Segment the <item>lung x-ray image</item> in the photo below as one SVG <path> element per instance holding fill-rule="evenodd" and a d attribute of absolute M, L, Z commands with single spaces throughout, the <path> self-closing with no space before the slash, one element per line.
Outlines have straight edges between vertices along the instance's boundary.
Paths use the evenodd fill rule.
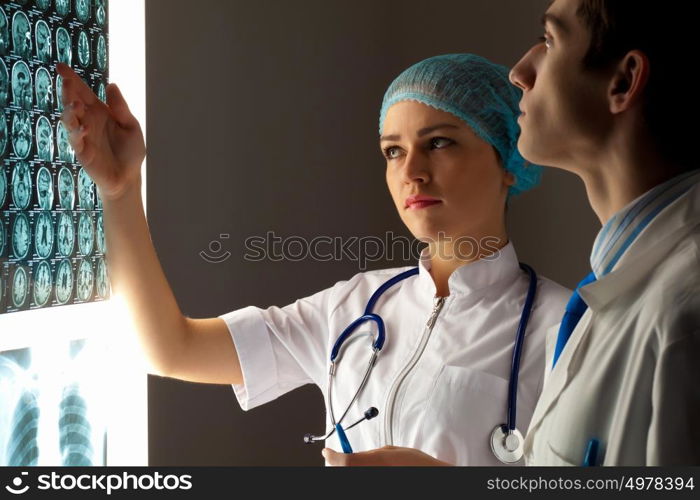
<path fill-rule="evenodd" d="M 48 345 L 0 352 L 0 466 L 35 466 L 39 465 L 92 466 L 106 465 L 106 417 L 104 409 L 105 382 L 103 373 L 98 367 L 105 357 L 104 347 L 95 341 L 78 340 L 55 342 Z M 45 294 L 50 287 L 51 275 L 43 261 L 38 269 L 39 288 L 35 288 L 35 294 Z M 38 300 L 47 300 L 45 295 Z"/>

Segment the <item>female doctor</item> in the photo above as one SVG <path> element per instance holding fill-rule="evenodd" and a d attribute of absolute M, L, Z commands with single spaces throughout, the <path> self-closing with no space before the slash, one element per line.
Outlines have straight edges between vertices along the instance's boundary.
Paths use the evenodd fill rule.
<path fill-rule="evenodd" d="M 380 115 L 380 147 L 386 159 L 386 180 L 399 215 L 414 236 L 427 244 L 416 267 L 364 272 L 285 307 L 247 307 L 215 318 L 193 319 L 182 315 L 152 247 L 140 194 L 140 165 L 146 153 L 142 133 L 115 84 L 108 87 L 106 105 L 66 66 L 58 65 L 63 80 L 64 122 L 71 133 L 71 145 L 98 188 L 103 201 L 108 263 L 113 288 L 126 299 L 156 374 L 199 382 L 231 384 L 244 411 L 265 403 L 303 384 L 314 383 L 326 394 L 327 426 L 304 437 L 307 442 L 327 440 L 323 453 L 328 464 L 349 465 L 393 464 L 400 465 L 493 465 L 522 462 L 522 440 L 541 388 L 544 370 L 544 331 L 560 321 L 569 291 L 521 266 L 504 227 L 507 197 L 536 185 L 540 168 L 526 163 L 517 151 L 519 91 L 509 83 L 507 69 L 474 55 L 458 54 L 429 58 L 404 71 L 387 89 Z"/>

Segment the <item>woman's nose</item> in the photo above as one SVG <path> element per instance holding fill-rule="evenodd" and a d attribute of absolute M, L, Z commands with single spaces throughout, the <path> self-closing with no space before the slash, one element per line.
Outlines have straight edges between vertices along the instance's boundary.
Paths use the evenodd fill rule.
<path fill-rule="evenodd" d="M 404 182 L 409 183 L 417 182 L 418 183 L 427 183 L 430 179 L 428 160 L 420 151 L 415 150 L 410 152 L 409 152 L 404 162 L 403 169 L 403 176 Z"/>

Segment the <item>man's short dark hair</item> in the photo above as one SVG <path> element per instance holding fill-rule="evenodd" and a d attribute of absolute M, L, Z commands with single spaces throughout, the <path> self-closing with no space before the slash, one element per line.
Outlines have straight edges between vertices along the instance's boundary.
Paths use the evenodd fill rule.
<path fill-rule="evenodd" d="M 697 30 L 693 25 L 695 17 L 686 12 L 658 2 L 633 0 L 581 0 L 577 13 L 587 28 L 591 37 L 589 48 L 583 60 L 584 67 L 592 70 L 609 68 L 632 50 L 641 50 L 650 60 L 650 73 L 645 92 L 644 116 L 651 135 L 655 138 L 658 149 L 665 158 L 689 169 L 697 168 L 691 149 L 696 140 L 695 126 L 688 126 L 689 119 L 694 120 L 698 115 L 698 100 L 692 87 L 689 71 L 695 63 L 690 53 L 690 48 L 695 46 L 694 35 Z"/>

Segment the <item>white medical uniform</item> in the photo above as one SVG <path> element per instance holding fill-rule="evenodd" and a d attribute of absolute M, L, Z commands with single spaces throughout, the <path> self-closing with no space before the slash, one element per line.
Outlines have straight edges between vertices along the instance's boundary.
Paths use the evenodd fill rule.
<path fill-rule="evenodd" d="M 421 259 L 418 275 L 403 280 L 385 292 L 373 310 L 383 317 L 386 327 L 386 341 L 365 388 L 343 422 L 344 428 L 361 417 L 364 411 L 373 406 L 379 410 L 379 416 L 346 431 L 354 451 L 364 451 L 388 445 L 417 448 L 441 460 L 460 465 L 500 465 L 490 450 L 490 435 L 495 426 L 506 421 L 508 384 L 514 340 L 529 285 L 529 276 L 521 270 L 512 244 L 506 245 L 495 260 L 482 260 L 458 268 L 449 278 L 450 294 L 437 314 L 432 331 L 426 325 L 433 311 L 436 289 L 425 258 Z M 232 386 L 243 410 L 262 405 L 303 384 L 314 383 L 326 394 L 331 348 L 342 331 L 363 313 L 370 296 L 388 279 L 410 268 L 397 268 L 362 273 L 285 307 L 246 308 L 222 315 L 230 330 L 241 364 L 245 384 Z M 526 335 L 519 376 L 516 424 L 524 435 L 540 392 L 544 371 L 544 336 L 546 329 L 560 322 L 570 291 L 540 276 L 535 302 Z M 337 419 L 344 412 L 361 381 L 370 357 L 375 324 L 365 324 L 345 343 L 337 364 L 336 380 L 333 384 L 333 406 Z M 325 445 L 336 450 L 342 449 L 334 433 Z M 328 416 L 326 429 L 317 429 L 317 435 L 331 428 Z"/>
<path fill-rule="evenodd" d="M 528 465 L 582 465 L 587 444 L 592 438 L 600 441 L 597 465 L 700 465 L 700 182 L 660 212 L 645 228 L 617 262 L 612 271 L 595 282 L 580 289 L 580 295 L 589 307 L 572 334 L 553 370 L 548 375 L 525 442 L 525 457 Z M 547 366 L 550 367 L 557 333 L 555 326 L 547 335 Z"/>

